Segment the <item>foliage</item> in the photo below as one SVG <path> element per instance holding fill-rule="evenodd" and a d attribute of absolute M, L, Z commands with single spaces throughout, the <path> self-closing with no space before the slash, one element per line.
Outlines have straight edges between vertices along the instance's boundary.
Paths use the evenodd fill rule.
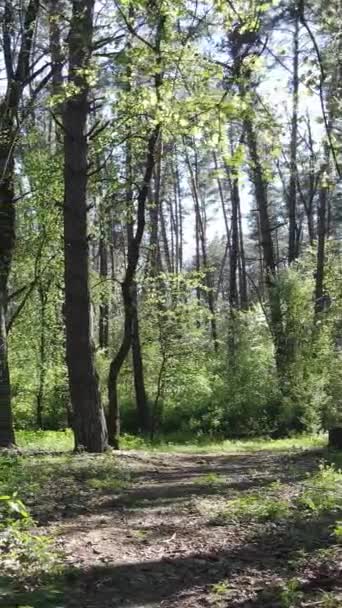
<path fill-rule="evenodd" d="M 282 488 L 280 484 L 275 483 L 265 492 L 261 492 L 247 495 L 243 497 L 235 499 L 229 502 L 225 510 L 219 514 L 219 519 L 238 521 L 248 521 L 252 520 L 261 521 L 280 521 L 289 517 L 291 510 L 291 504 L 288 500 L 279 498 L 277 495 L 281 492 Z"/>
<path fill-rule="evenodd" d="M 316 516 L 326 511 L 337 512 L 342 512 L 342 471 L 334 467 L 334 465 L 328 465 L 322 463 L 317 473 L 309 478 L 303 485 L 303 493 L 298 497 L 297 502 L 298 506 L 310 512 Z"/>
<path fill-rule="evenodd" d="M 307 475 L 307 479 L 298 485 L 295 493 L 291 487 L 279 482 L 272 483 L 267 489 L 248 493 L 229 501 L 224 509 L 220 509 L 213 517 L 213 523 L 219 523 L 223 521 L 260 522 L 273 522 L 292 521 L 293 524 L 302 518 L 304 512 L 306 517 L 317 517 L 328 514 L 336 519 L 342 511 L 342 472 L 336 468 L 334 464 L 329 465 L 323 461 L 317 472 Z M 337 520 L 333 533 L 338 537 L 339 533 L 339 525 Z"/>

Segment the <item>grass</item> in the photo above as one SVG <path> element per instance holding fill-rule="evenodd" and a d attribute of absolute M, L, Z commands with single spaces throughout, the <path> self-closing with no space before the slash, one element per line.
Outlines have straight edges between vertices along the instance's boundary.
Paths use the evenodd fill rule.
<path fill-rule="evenodd" d="M 228 453 L 242 453 L 262 451 L 282 451 L 324 448 L 328 442 L 326 434 L 297 436 L 283 439 L 275 439 L 263 438 L 236 440 L 219 440 L 208 437 L 201 437 L 197 439 L 185 440 L 180 434 L 171 436 L 162 437 L 153 441 L 144 440 L 143 438 L 130 435 L 123 435 L 120 447 L 124 450 L 135 450 L 177 453 L 215 453 L 219 452 Z M 17 431 L 17 442 L 19 447 L 28 450 L 44 450 L 54 452 L 69 451 L 73 449 L 73 435 L 70 429 L 65 431 Z"/>
<path fill-rule="evenodd" d="M 19 448 L 30 450 L 44 450 L 54 452 L 60 452 L 69 451 L 73 449 L 74 444 L 72 431 L 68 429 L 69 430 L 63 431 L 16 431 L 16 438 Z"/>
<path fill-rule="evenodd" d="M 248 492 L 234 499 L 228 501 L 225 507 L 218 510 L 211 519 L 214 524 L 230 521 L 235 522 L 264 522 L 271 521 L 276 522 L 321 516 L 327 513 L 336 515 L 335 520 L 342 515 L 342 471 L 333 464 L 322 462 L 317 472 L 308 475 L 304 481 L 297 483 L 295 488 L 290 484 L 275 482 L 266 489 Z M 342 532 L 340 523 L 338 519 L 332 532 L 338 540 Z"/>

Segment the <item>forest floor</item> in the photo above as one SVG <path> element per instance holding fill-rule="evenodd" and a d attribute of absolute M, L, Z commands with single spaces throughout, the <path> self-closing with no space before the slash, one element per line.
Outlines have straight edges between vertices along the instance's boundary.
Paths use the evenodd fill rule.
<path fill-rule="evenodd" d="M 5 608 L 259 608 L 336 608 L 342 605 L 342 477 L 338 469 L 342 462 L 341 455 L 317 448 L 313 450 L 269 450 L 240 453 L 164 453 L 137 451 L 111 452 L 103 456 L 60 454 L 33 454 L 28 451 L 16 457 L 0 457 L 0 492 L 18 490 L 37 523 L 32 536 L 42 544 L 36 545 L 29 533 L 5 550 L 0 541 L 0 607 Z"/>

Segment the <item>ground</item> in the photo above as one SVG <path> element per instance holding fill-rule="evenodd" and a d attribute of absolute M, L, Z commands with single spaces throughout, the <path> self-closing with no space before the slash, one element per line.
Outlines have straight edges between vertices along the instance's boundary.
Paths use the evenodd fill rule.
<path fill-rule="evenodd" d="M 341 475 L 328 464 L 330 455 L 320 449 L 310 450 L 268 450 L 238 453 L 201 452 L 197 453 L 165 453 L 137 451 L 112 452 L 104 456 L 73 455 L 19 456 L 15 466 L 21 470 L 22 493 L 38 525 L 39 534 L 51 537 L 51 551 L 59 553 L 57 569 L 30 577 L 26 574 L 14 584 L 9 572 L 2 580 L 3 590 L 0 600 L 1 607 L 66 608 L 222 608 L 274 608 L 307 607 L 334 608 L 342 605 L 342 546 L 338 544 L 338 521 L 342 519 L 341 504 Z"/>

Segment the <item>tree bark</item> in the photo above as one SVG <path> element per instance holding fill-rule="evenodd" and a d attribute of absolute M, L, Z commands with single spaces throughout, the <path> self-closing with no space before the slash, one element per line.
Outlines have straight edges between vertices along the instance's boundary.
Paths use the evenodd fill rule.
<path fill-rule="evenodd" d="M 189 172 L 191 183 L 191 188 L 196 219 L 196 260 L 197 266 L 196 270 L 199 271 L 200 267 L 200 259 L 199 246 L 201 245 L 202 262 L 205 272 L 205 281 L 207 289 L 207 300 L 209 311 L 211 315 L 210 323 L 211 331 L 211 335 L 215 352 L 217 352 L 219 347 L 217 331 L 216 314 L 215 309 L 213 287 L 212 274 L 208 267 L 206 232 L 201 211 L 201 204 L 198 188 L 198 175 L 194 173 L 187 149 L 185 147 L 186 162 Z"/>
<path fill-rule="evenodd" d="M 46 373 L 46 326 L 45 328 L 46 320 L 46 310 L 48 298 L 48 286 L 43 286 L 39 281 L 38 288 L 38 292 L 40 304 L 40 336 L 39 359 L 39 381 L 37 395 L 36 422 L 38 429 L 44 429 L 43 420 L 43 404 Z"/>
<path fill-rule="evenodd" d="M 132 330 L 132 349 L 133 365 L 134 381 L 136 400 L 138 424 L 139 431 L 143 434 L 147 434 L 150 430 L 150 415 L 147 395 L 145 386 L 144 371 L 141 347 L 138 308 L 137 286 L 135 281 L 132 286 L 132 303 L 133 307 Z"/>
<path fill-rule="evenodd" d="M 107 434 L 106 423 L 100 397 L 97 375 L 94 362 L 94 349 L 92 341 L 90 293 L 89 288 L 89 259 L 87 225 L 88 143 L 86 131 L 89 106 L 88 96 L 89 90 L 86 72 L 90 67 L 90 58 L 92 45 L 94 0 L 73 0 L 71 25 L 69 35 L 69 83 L 75 87 L 76 93 L 65 102 L 63 113 L 64 139 L 64 229 L 66 353 L 69 378 L 69 385 L 74 418 L 75 448 L 82 446 L 89 452 L 103 452 L 107 447 Z"/>
<path fill-rule="evenodd" d="M 245 119 L 245 125 L 249 152 L 252 165 L 251 171 L 254 185 L 260 231 L 261 248 L 262 250 L 265 275 L 265 281 L 268 294 L 270 318 L 270 323 L 275 349 L 275 359 L 279 377 L 282 379 L 286 357 L 286 341 L 284 336 L 280 298 L 276 283 L 276 265 L 269 213 L 267 190 L 267 185 L 264 178 L 262 165 L 261 164 L 254 127 L 250 119 Z"/>
<path fill-rule="evenodd" d="M 15 443 L 11 403 L 11 394 L 6 323 L 8 288 L 8 282 L 15 243 L 15 205 L 14 182 L 14 156 L 16 140 L 16 127 L 15 122 L 25 86 L 27 85 L 31 69 L 30 63 L 34 30 L 39 8 L 38 0 L 30 0 L 23 18 L 22 28 L 19 39 L 17 61 L 15 67 L 12 51 L 12 43 L 11 39 L 15 25 L 12 21 L 11 2 L 5 0 L 2 24 L 2 43 L 6 68 L 7 86 L 0 108 L 0 447 L 9 447 Z"/>
<path fill-rule="evenodd" d="M 316 270 L 315 293 L 315 314 L 317 315 L 324 310 L 324 286 L 325 264 L 325 251 L 326 233 L 327 223 L 326 219 L 327 213 L 327 203 L 328 193 L 327 184 L 323 183 L 325 176 L 323 176 L 319 194 L 318 217 L 318 240 L 317 255 Z"/>
<path fill-rule="evenodd" d="M 299 18 L 296 14 L 295 22 L 295 26 L 293 42 L 293 66 L 292 99 L 291 141 L 290 148 L 290 178 L 288 196 L 289 228 L 288 255 L 288 261 L 290 265 L 298 256 L 297 239 L 297 153 L 298 131 L 298 113 L 299 91 Z"/>
<path fill-rule="evenodd" d="M 248 306 L 248 298 L 247 279 L 246 264 L 244 243 L 244 239 L 242 223 L 241 205 L 240 196 L 238 198 L 238 211 L 239 233 L 239 240 L 240 262 L 239 273 L 240 295 L 240 304 L 242 310 L 247 310 Z"/>
<path fill-rule="evenodd" d="M 139 432 L 146 435 L 149 431 L 149 421 L 150 419 L 148 401 L 145 386 L 144 372 L 141 347 L 139 325 L 138 302 L 138 295 L 135 277 L 133 277 L 130 291 L 131 301 L 128 305 L 131 307 L 131 340 L 133 364 L 133 371 L 138 423 Z M 131 141 L 129 137 L 127 144 L 126 151 L 126 207 L 128 220 L 127 223 L 127 232 L 128 252 L 130 252 L 134 246 L 134 228 L 133 221 L 134 205 L 132 188 L 133 180 L 133 164 L 131 145 Z M 128 76 L 130 81 L 130 71 Z"/>
<path fill-rule="evenodd" d="M 145 226 L 145 212 L 146 202 L 152 177 L 155 160 L 155 153 L 160 131 L 159 123 L 153 130 L 149 138 L 147 158 L 142 188 L 140 190 L 138 197 L 137 226 L 135 235 L 128 245 L 127 266 L 124 280 L 122 284 L 122 293 L 125 319 L 123 339 L 120 347 L 110 366 L 108 381 L 108 392 L 109 402 L 108 425 L 109 439 L 110 443 L 115 449 L 119 449 L 120 425 L 120 415 L 117 388 L 118 377 L 122 366 L 129 352 L 132 342 L 132 326 L 134 315 L 134 278 L 139 259 L 141 242 L 143 237 Z"/>
<path fill-rule="evenodd" d="M 100 348 L 107 350 L 109 345 L 109 306 L 107 292 L 108 266 L 108 252 L 106 222 L 104 217 L 105 213 L 101 201 L 100 206 L 100 236 L 99 251 L 100 265 L 99 272 L 101 281 L 103 281 L 100 299 L 99 312 L 99 344 Z"/>
<path fill-rule="evenodd" d="M 238 308 L 238 298 L 237 277 L 239 246 L 238 212 L 239 208 L 239 187 L 237 175 L 232 175 L 231 192 L 232 209 L 231 222 L 231 240 L 230 263 L 229 297 L 230 307 L 234 309 Z"/>

